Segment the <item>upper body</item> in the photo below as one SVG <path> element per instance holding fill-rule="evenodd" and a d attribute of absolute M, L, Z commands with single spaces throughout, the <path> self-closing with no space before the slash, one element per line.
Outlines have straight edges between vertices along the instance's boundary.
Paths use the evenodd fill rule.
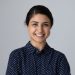
<path fill-rule="evenodd" d="M 26 20 L 25 22 L 27 26 L 28 31 L 30 39 L 30 43 L 29 41 L 26 46 L 13 51 L 10 55 L 10 56 L 7 69 L 6 74 L 7 75 L 70 75 L 70 68 L 67 60 L 64 54 L 55 50 L 48 45 L 46 41 L 49 36 L 51 32 L 51 29 L 53 25 L 53 18 L 52 14 L 48 8 L 44 6 L 40 5 L 35 5 L 37 6 L 33 6 L 29 11 L 27 14 Z"/>
<path fill-rule="evenodd" d="M 70 75 L 70 68 L 67 60 L 64 54 L 53 49 L 54 48 L 52 48 L 48 46 L 50 45 L 46 44 L 42 52 L 41 53 L 37 51 L 39 50 L 33 46 L 29 41 L 26 45 L 26 46 L 23 47 L 15 50 L 10 54 L 10 56 L 7 70 L 6 75 Z"/>

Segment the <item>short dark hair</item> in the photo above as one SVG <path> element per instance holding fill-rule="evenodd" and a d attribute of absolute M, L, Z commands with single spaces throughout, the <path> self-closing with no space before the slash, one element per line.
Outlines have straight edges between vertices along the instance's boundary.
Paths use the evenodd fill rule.
<path fill-rule="evenodd" d="M 53 17 L 51 11 L 46 7 L 42 5 L 35 5 L 37 6 L 33 6 L 29 11 L 27 14 L 25 22 L 28 27 L 29 22 L 33 15 L 37 14 L 41 14 L 45 15 L 50 19 L 51 23 L 51 28 L 53 25 Z"/>

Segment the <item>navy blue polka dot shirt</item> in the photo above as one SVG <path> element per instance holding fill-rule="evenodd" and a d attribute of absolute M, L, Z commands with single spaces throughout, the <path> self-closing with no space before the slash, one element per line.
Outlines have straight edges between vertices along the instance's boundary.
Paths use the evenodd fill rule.
<path fill-rule="evenodd" d="M 33 46 L 29 41 L 24 47 L 20 48 L 17 49 L 11 52 L 8 63 L 7 69 L 6 71 L 6 75 L 71 75 L 70 72 L 70 67 L 68 62 L 64 54 L 58 51 L 57 51 L 49 46 L 46 42 L 46 44 L 42 51 L 40 53 L 38 49 Z"/>

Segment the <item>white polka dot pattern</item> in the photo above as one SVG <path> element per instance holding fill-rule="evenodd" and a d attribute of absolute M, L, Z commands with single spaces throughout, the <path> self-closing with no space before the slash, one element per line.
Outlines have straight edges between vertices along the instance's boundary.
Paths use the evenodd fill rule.
<path fill-rule="evenodd" d="M 47 45 L 49 44 L 46 44 L 44 48 L 41 52 L 37 51 L 39 50 L 33 46 L 32 46 L 30 42 L 28 42 L 25 47 L 19 48 L 13 51 L 10 55 L 7 68 L 6 73 L 6 75 L 71 75 L 70 72 L 70 67 L 68 62 L 64 54 L 60 52 L 55 50 L 52 48 Z"/>

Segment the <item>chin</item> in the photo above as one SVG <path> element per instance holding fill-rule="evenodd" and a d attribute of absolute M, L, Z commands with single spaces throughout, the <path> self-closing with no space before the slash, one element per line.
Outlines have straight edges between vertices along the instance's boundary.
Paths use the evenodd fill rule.
<path fill-rule="evenodd" d="M 34 40 L 39 43 L 43 43 L 47 40 Z"/>

